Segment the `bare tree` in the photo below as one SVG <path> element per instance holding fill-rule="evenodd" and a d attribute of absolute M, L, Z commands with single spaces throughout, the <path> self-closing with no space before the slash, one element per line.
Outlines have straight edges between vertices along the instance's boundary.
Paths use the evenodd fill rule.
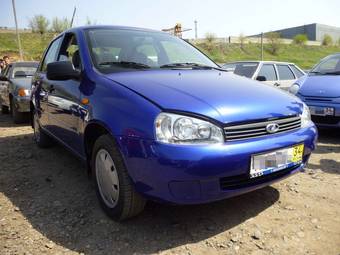
<path fill-rule="evenodd" d="M 41 34 L 41 35 L 47 32 L 48 30 L 49 22 L 47 18 L 45 16 L 41 15 L 35 15 L 34 17 L 29 20 L 29 26 L 32 30 L 32 32 L 37 32 Z"/>
<path fill-rule="evenodd" d="M 281 46 L 281 38 L 280 33 L 276 32 L 268 32 L 270 33 L 266 33 L 265 36 L 268 41 L 268 46 L 267 50 L 273 55 L 277 55 L 279 50 L 280 50 Z"/>
<path fill-rule="evenodd" d="M 206 41 L 210 44 L 214 42 L 216 39 L 216 35 L 214 33 L 208 32 L 205 34 L 205 37 Z"/>
<path fill-rule="evenodd" d="M 51 26 L 52 31 L 56 33 L 60 33 L 66 30 L 70 27 L 70 21 L 66 18 L 60 19 L 57 17 L 55 17 L 52 21 L 52 28 Z"/>

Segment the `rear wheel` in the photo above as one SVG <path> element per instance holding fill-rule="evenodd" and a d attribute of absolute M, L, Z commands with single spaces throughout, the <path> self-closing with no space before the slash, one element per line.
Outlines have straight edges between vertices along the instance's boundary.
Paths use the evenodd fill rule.
<path fill-rule="evenodd" d="M 54 142 L 52 138 L 43 131 L 40 126 L 38 114 L 35 112 L 34 111 L 33 120 L 34 138 L 35 141 L 40 148 L 47 148 L 52 146 Z"/>
<path fill-rule="evenodd" d="M 144 208 L 146 201 L 141 195 L 136 192 L 127 172 L 125 165 L 112 137 L 108 135 L 101 135 L 95 143 L 92 154 L 91 166 L 95 184 L 97 196 L 101 206 L 110 218 L 119 221 L 132 217 L 140 213 Z"/>

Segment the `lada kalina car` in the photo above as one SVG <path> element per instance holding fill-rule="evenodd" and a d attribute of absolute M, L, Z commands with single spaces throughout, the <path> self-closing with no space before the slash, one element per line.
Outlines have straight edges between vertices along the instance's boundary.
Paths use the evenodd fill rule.
<path fill-rule="evenodd" d="M 236 75 L 219 68 L 215 63 L 197 49 L 183 40 L 163 32 L 145 29 L 111 26 L 88 26 L 68 30 L 56 37 L 47 48 L 33 81 L 32 114 L 35 139 L 39 146 L 46 147 L 54 140 L 58 141 L 85 162 L 94 181 L 99 201 L 105 212 L 115 220 L 122 220 L 133 216 L 142 211 L 147 200 L 176 204 L 194 204 L 212 202 L 255 190 L 292 175 L 303 168 L 315 147 L 317 130 L 310 118 L 308 107 L 296 97 L 282 91 Z"/>

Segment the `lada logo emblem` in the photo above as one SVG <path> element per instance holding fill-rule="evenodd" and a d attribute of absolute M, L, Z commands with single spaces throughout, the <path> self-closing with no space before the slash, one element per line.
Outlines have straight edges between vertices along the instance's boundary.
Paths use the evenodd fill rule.
<path fill-rule="evenodd" d="M 266 126 L 266 131 L 269 133 L 276 133 L 279 129 L 279 125 L 276 123 L 271 123 Z"/>

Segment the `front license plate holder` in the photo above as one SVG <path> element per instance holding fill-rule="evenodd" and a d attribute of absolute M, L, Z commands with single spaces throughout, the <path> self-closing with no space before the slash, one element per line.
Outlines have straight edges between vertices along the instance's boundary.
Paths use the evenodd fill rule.
<path fill-rule="evenodd" d="M 250 178 L 253 178 L 269 174 L 285 169 L 298 165 L 302 163 L 304 148 L 304 144 L 299 144 L 294 146 L 273 151 L 254 155 L 252 155 L 251 160 L 250 174 Z"/>

